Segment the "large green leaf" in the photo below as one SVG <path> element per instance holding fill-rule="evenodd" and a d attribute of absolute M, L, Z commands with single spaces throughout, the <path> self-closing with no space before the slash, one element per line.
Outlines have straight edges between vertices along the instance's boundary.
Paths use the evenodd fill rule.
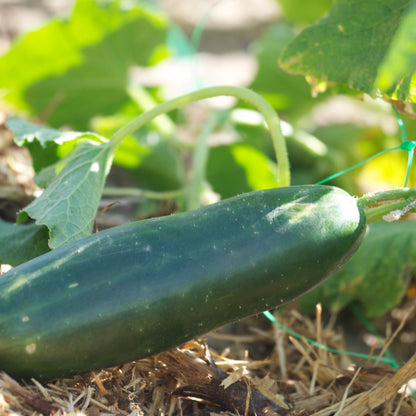
<path fill-rule="evenodd" d="M 404 221 L 393 223 L 375 223 L 370 226 L 362 244 L 351 260 L 343 268 L 327 281 L 301 298 L 301 302 L 306 309 L 313 312 L 316 303 L 320 302 L 327 307 L 336 312 L 347 306 L 352 300 L 357 300 L 362 303 L 368 316 L 378 316 L 388 311 L 398 304 L 405 293 L 406 287 L 411 277 L 416 271 L 416 221 Z"/>
<path fill-rule="evenodd" d="M 54 20 L 40 30 L 28 34 L 17 41 L 6 55 L 0 59 L 0 85 L 4 98 L 18 107 L 27 109 L 55 127 L 69 124 L 73 129 L 87 130 L 89 119 L 99 114 L 111 114 L 120 108 L 129 98 L 126 92 L 130 67 L 134 65 L 148 65 L 158 52 L 157 47 L 164 43 L 166 22 L 161 16 L 132 2 L 130 7 L 120 0 L 103 1 L 85 0 L 78 0 L 70 20 Z"/>
<path fill-rule="evenodd" d="M 372 94 L 383 93 L 393 97 L 416 102 L 416 92 L 411 80 L 415 74 L 416 44 L 415 27 L 416 23 L 415 8 L 416 0 L 339 0 L 334 2 L 328 15 L 315 24 L 302 31 L 287 47 L 280 57 L 280 65 L 289 72 L 306 75 L 318 89 L 329 83 L 335 83 Z"/>
<path fill-rule="evenodd" d="M 383 91 L 390 91 L 393 98 L 406 101 L 414 101 L 416 78 L 415 74 L 416 62 L 416 2 L 412 2 L 407 14 L 403 19 L 394 39 L 383 62 L 379 71 L 376 86 Z"/>
<path fill-rule="evenodd" d="M 48 242 L 48 231 L 46 227 L 37 225 L 32 223 L 25 225 L 18 225 L 7 222 L 0 219 L 0 264 L 9 264 L 13 266 L 16 266 L 31 259 L 49 251 Z"/>
<path fill-rule="evenodd" d="M 63 131 L 34 124 L 19 117 L 9 117 L 6 123 L 6 127 L 13 131 L 14 141 L 18 146 L 20 146 L 37 141 L 44 147 L 50 142 L 54 142 L 58 144 L 61 144 L 67 141 L 74 140 L 87 133 L 68 131 Z"/>
<path fill-rule="evenodd" d="M 38 172 L 50 165 L 57 163 L 60 158 L 58 147 L 67 142 L 75 141 L 83 137 L 86 137 L 102 142 L 108 141 L 106 139 L 94 133 L 84 132 L 63 131 L 34 124 L 18 117 L 9 117 L 6 123 L 6 127 L 12 131 L 14 136 L 14 142 L 19 146 L 25 146 L 29 149 L 32 159 L 34 170 Z"/>
<path fill-rule="evenodd" d="M 50 232 L 49 247 L 55 248 L 88 235 L 92 232 L 94 220 L 108 171 L 112 161 L 113 151 L 110 142 L 101 144 L 91 141 L 82 141 L 64 158 L 56 165 L 47 169 L 56 169 L 55 175 L 52 175 L 49 185 L 42 195 L 27 206 L 18 214 L 18 222 L 23 221 L 30 217 L 36 219 L 37 224 L 47 226 Z"/>
<path fill-rule="evenodd" d="M 324 14 L 331 7 L 332 0 L 313 0 L 315 1 L 307 0 L 277 0 L 283 9 L 284 17 L 289 20 L 295 23 L 306 24 L 310 24 L 314 22 Z"/>
<path fill-rule="evenodd" d="M 263 96 L 279 111 L 284 111 L 286 115 L 292 118 L 302 116 L 317 100 L 312 95 L 309 86 L 304 77 L 297 75 L 289 74 L 281 69 L 276 63 L 279 56 L 284 48 L 295 35 L 294 31 L 287 25 L 283 24 L 278 24 L 268 29 L 262 37 L 254 44 L 253 49 L 257 59 L 258 65 L 258 71 L 250 87 Z"/>

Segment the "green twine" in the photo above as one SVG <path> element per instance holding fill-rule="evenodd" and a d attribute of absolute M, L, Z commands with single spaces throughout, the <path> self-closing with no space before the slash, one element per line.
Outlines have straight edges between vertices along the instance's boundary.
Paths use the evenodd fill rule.
<path fill-rule="evenodd" d="M 384 362 L 388 364 L 393 368 L 398 368 L 399 366 L 394 358 L 383 357 L 379 358 L 360 353 L 349 351 L 339 350 L 328 347 L 313 340 L 306 337 L 302 336 L 288 328 L 278 321 L 270 311 L 262 312 L 266 318 L 273 323 L 277 325 L 286 332 L 296 338 L 302 340 L 304 340 L 310 344 L 320 349 L 325 350 L 329 352 L 342 355 L 347 355 L 367 359 L 378 360 Z"/>
<path fill-rule="evenodd" d="M 325 183 L 342 175 L 366 163 L 376 157 L 382 154 L 390 151 L 402 149 L 408 152 L 408 159 L 406 175 L 404 183 L 404 187 L 407 187 L 410 171 L 413 159 L 414 149 L 416 145 L 416 141 L 411 141 L 407 140 L 406 134 L 403 122 L 398 112 L 394 106 L 393 110 L 397 119 L 402 135 L 402 143 L 398 146 L 393 147 L 379 152 L 371 156 L 367 159 L 352 166 L 348 168 L 330 176 L 316 183 L 321 184 Z"/>
<path fill-rule="evenodd" d="M 371 156 L 365 160 L 360 162 L 353 166 L 336 173 L 316 183 L 320 185 L 338 177 L 364 164 L 380 155 L 384 153 L 386 153 L 392 150 L 396 150 L 401 148 L 401 144 L 400 146 L 398 146 L 381 151 Z M 405 181 L 405 185 L 406 187 L 406 183 Z"/>
<path fill-rule="evenodd" d="M 371 323 L 368 319 L 359 305 L 356 301 L 355 301 L 350 304 L 350 309 L 355 315 L 364 325 L 367 330 L 368 331 L 377 338 L 380 347 L 383 348 L 383 343 L 382 338 L 378 332 Z M 400 367 L 390 350 L 386 348 L 385 355 L 387 356 L 386 359 L 391 361 L 391 367 L 396 368 Z"/>

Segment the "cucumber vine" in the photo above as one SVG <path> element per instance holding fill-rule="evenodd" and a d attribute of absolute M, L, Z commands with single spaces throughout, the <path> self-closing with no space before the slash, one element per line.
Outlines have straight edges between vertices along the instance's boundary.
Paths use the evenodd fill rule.
<path fill-rule="evenodd" d="M 281 131 L 280 124 L 280 120 L 275 110 L 269 102 L 261 96 L 253 91 L 246 88 L 231 86 L 216 86 L 201 89 L 169 100 L 140 115 L 114 133 L 111 139 L 114 149 L 121 143 L 123 139 L 156 117 L 193 102 L 209 98 L 221 96 L 232 96 L 247 102 L 259 110 L 262 114 L 269 129 L 278 163 L 278 180 L 279 186 L 290 186 L 290 168 L 288 155 L 284 138 Z"/>

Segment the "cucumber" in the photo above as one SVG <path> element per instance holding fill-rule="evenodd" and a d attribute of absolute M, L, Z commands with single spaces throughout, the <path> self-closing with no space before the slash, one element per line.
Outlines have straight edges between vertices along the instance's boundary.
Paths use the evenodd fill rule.
<path fill-rule="evenodd" d="M 103 231 L 38 257 L 13 269 L 0 277 L 0 369 L 16 377 L 54 378 L 117 365 L 154 354 L 175 346 L 224 324 L 283 304 L 299 296 L 333 274 L 348 260 L 358 247 L 365 232 L 365 216 L 351 196 L 340 189 L 328 186 L 309 185 L 264 190 L 241 195 L 191 212 L 141 221 Z"/>

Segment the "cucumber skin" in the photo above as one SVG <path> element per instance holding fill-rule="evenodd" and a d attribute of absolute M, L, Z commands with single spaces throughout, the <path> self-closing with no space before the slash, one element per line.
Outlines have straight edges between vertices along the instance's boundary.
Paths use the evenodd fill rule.
<path fill-rule="evenodd" d="M 103 231 L 38 257 L 13 269 L 0 277 L 0 369 L 15 377 L 53 378 L 61 377 L 121 364 L 166 350 L 229 322 L 276 307 L 301 295 L 337 271 L 351 256 L 360 244 L 366 229 L 364 212 L 359 210 L 353 197 L 340 189 L 328 186 L 308 185 L 272 189 L 244 194 L 191 212 L 141 221 Z"/>

